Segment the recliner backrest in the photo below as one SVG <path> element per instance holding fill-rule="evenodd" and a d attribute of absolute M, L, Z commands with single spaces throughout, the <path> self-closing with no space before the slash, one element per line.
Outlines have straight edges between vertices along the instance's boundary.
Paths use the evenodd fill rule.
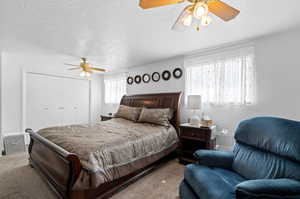
<path fill-rule="evenodd" d="M 234 155 L 233 168 L 236 172 L 249 179 L 265 179 L 286 178 L 290 178 L 300 180 L 300 122 L 280 118 L 268 117 L 258 117 L 242 121 L 238 126 L 235 133 L 235 139 L 237 143 L 234 149 Z"/>

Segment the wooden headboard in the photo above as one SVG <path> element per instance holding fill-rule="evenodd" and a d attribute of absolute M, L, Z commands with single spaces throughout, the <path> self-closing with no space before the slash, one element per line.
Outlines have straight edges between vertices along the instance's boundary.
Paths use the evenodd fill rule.
<path fill-rule="evenodd" d="M 161 93 L 149 94 L 129 95 L 124 95 L 121 100 L 120 104 L 129 106 L 133 107 L 137 107 L 158 108 L 170 108 L 174 110 L 174 115 L 172 119 L 170 121 L 173 126 L 178 130 L 178 129 L 180 122 L 180 102 L 182 93 L 181 92 L 177 92 L 175 93 Z"/>

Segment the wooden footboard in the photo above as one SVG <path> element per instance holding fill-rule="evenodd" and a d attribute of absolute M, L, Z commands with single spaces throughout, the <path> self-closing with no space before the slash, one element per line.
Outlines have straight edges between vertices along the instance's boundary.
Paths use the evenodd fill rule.
<path fill-rule="evenodd" d="M 30 128 L 25 131 L 30 134 L 29 157 L 30 162 L 31 166 L 35 167 L 42 175 L 51 187 L 57 194 L 61 198 L 71 198 L 72 187 L 79 175 L 82 167 L 79 158 L 74 154 L 70 153 L 62 148 L 49 141 L 38 134 L 34 132 Z"/>
<path fill-rule="evenodd" d="M 58 146 L 29 129 L 25 131 L 30 134 L 31 141 L 29 147 L 29 158 L 31 166 L 35 168 L 41 175 L 51 188 L 57 195 L 61 199 L 106 199 L 110 197 L 115 193 L 121 190 L 132 183 L 156 169 L 171 159 L 175 158 L 176 156 L 175 150 L 178 148 L 178 144 L 177 144 L 165 151 L 165 155 L 150 165 L 135 172 L 114 181 L 105 183 L 94 189 L 79 191 L 71 190 L 80 173 L 82 168 L 80 161 L 77 155 L 69 152 Z"/>

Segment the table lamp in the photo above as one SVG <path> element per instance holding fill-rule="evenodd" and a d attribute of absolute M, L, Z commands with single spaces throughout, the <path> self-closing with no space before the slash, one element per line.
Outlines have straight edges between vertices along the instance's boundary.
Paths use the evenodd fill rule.
<path fill-rule="evenodd" d="M 199 117 L 197 116 L 196 111 L 201 109 L 201 96 L 199 95 L 189 95 L 188 98 L 188 102 L 187 106 L 189 110 L 190 109 L 193 110 L 193 114 L 190 118 L 189 123 L 192 125 L 196 126 L 200 125 L 200 121 L 201 121 Z"/>

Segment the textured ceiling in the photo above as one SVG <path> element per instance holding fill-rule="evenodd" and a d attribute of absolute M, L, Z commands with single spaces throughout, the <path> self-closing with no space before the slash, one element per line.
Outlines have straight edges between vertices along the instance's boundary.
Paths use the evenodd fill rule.
<path fill-rule="evenodd" d="M 86 56 L 94 60 L 99 64 L 109 65 L 113 68 L 129 67 L 187 53 L 196 50 L 267 34 L 285 29 L 300 24 L 299 0 L 280 1 L 268 0 L 223 0 L 241 11 L 240 15 L 231 22 L 224 22 L 213 16 L 213 23 L 199 32 L 174 32 L 169 29 L 181 11 L 188 3 L 180 4 L 148 10 L 142 10 L 138 5 L 138 0 L 19 0 L 0 0 L 0 6 L 0 49 L 14 51 L 32 51 L 36 48 L 46 49 L 54 52 L 78 57 Z"/>

